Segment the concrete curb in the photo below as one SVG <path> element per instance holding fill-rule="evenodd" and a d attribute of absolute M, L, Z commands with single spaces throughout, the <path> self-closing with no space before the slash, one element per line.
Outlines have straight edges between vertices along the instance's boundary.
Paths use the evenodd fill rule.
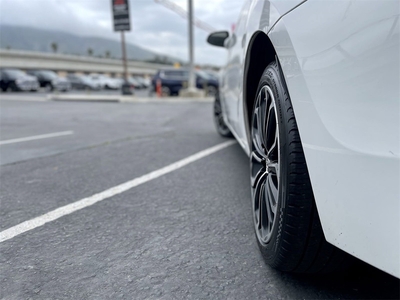
<path fill-rule="evenodd" d="M 199 98 L 179 97 L 164 97 L 160 98 L 154 97 L 137 97 L 133 96 L 111 95 L 83 95 L 85 94 L 77 95 L 62 95 L 58 94 L 56 95 L 48 95 L 47 99 L 51 101 L 91 102 L 109 102 L 132 103 L 150 103 L 148 102 L 157 103 L 177 103 L 200 102 L 207 102 L 205 103 L 213 102 L 214 99 L 210 97 Z"/>
<path fill-rule="evenodd" d="M 49 94 L 48 96 L 47 94 L 47 99 L 51 101 L 71 101 L 76 102 L 74 101 L 91 102 L 120 102 L 120 95 L 89 95 L 81 94 L 67 95 L 53 94 Z"/>

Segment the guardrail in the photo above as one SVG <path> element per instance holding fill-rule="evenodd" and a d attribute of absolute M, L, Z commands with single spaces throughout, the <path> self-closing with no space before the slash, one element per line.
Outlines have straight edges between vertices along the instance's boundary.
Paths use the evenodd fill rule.
<path fill-rule="evenodd" d="M 25 70 L 30 69 L 48 69 L 63 72 L 79 72 L 100 73 L 123 74 L 123 69 L 121 60 L 117 59 L 100 58 L 90 57 L 59 54 L 35 52 L 31 51 L 10 50 L 0 49 L 0 68 L 17 68 Z M 170 67 L 169 65 L 148 63 L 137 61 L 128 61 L 128 70 L 130 74 L 153 75 L 159 69 Z"/>

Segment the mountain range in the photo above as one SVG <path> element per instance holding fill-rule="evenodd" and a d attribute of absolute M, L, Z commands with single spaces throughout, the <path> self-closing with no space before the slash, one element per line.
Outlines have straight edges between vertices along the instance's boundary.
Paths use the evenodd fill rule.
<path fill-rule="evenodd" d="M 98 37 L 80 36 L 61 31 L 52 31 L 35 28 L 6 25 L 0 25 L 0 48 L 44 52 L 55 52 L 65 54 L 100 57 L 121 58 L 121 45 L 119 41 L 112 40 Z M 182 62 L 181 60 L 165 55 L 159 54 L 143 48 L 131 43 L 126 43 L 127 57 L 129 60 L 133 60 L 153 62 L 170 64 L 176 62 Z"/>

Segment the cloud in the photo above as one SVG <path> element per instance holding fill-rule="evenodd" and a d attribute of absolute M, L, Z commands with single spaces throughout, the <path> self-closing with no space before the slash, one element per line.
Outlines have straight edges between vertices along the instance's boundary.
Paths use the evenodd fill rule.
<path fill-rule="evenodd" d="M 117 40 L 120 36 L 112 31 L 111 8 L 111 0 L 0 0 L 0 24 L 20 25 L 51 30 L 60 30 L 83 36 L 97 36 Z M 150 0 L 130 0 L 131 22 L 132 30 L 125 35 L 127 41 L 163 54 L 179 57 L 185 60 L 188 58 L 187 21 L 172 11 Z M 194 13 L 196 17 L 209 24 L 216 29 L 230 29 L 232 24 L 237 20 L 243 0 L 194 0 Z M 226 59 L 226 50 L 209 46 L 206 42 L 207 33 L 195 27 L 195 57 L 196 63 L 204 64 L 208 63 L 222 65 Z M 172 2 L 187 10 L 187 0 L 176 0 Z"/>

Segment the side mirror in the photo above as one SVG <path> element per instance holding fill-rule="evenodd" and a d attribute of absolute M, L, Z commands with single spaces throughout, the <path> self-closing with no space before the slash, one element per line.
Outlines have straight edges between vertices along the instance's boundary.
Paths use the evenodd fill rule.
<path fill-rule="evenodd" d="M 207 42 L 212 45 L 220 47 L 224 47 L 225 40 L 229 37 L 229 32 L 227 31 L 219 31 L 210 34 L 207 39 Z"/>

